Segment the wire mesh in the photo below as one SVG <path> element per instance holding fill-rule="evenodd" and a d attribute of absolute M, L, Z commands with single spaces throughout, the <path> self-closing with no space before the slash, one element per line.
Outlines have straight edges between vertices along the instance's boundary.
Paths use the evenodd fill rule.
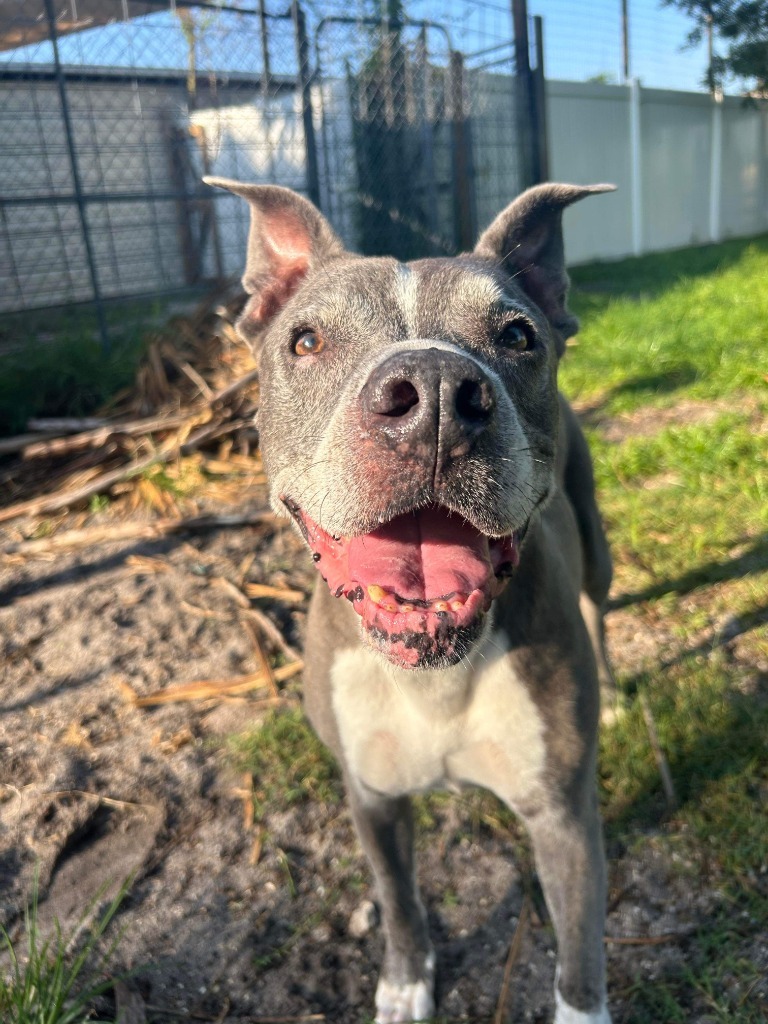
<path fill-rule="evenodd" d="M 307 3 L 306 20 L 300 5 L 197 3 L 186 0 L 78 0 L 9 0 L 0 7 L 0 183 L 0 309 L 7 312 L 136 296 L 162 295 L 198 287 L 241 271 L 248 224 L 240 199 L 202 186 L 203 173 L 291 187 L 316 200 L 350 247 L 365 252 L 387 252 L 402 258 L 454 252 L 472 243 L 478 229 L 520 189 L 510 7 L 489 2 L 458 4 L 445 0 L 413 0 L 406 15 L 382 23 L 380 4 L 365 4 Z"/>
<path fill-rule="evenodd" d="M 215 217 L 213 202 L 199 179 L 219 163 L 231 164 L 232 176 L 257 179 L 265 176 L 292 187 L 305 188 L 304 147 L 296 121 L 296 55 L 290 18 L 200 5 L 105 0 L 110 22 L 69 35 L 18 46 L 0 55 L 0 130 L 3 134 L 0 240 L 1 308 L 12 310 L 139 294 L 164 293 L 197 285 L 239 270 L 246 238 L 241 215 Z M 78 19 L 75 3 L 55 3 L 56 22 L 67 24 Z M 260 33 L 268 23 L 272 56 L 269 75 L 264 74 Z M 23 44 L 26 22 L 20 6 L 16 34 Z"/>

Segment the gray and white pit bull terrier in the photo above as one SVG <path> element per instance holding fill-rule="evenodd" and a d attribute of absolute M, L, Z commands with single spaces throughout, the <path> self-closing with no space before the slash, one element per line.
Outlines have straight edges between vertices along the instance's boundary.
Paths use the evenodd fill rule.
<path fill-rule="evenodd" d="M 306 710 L 317 732 L 342 764 L 354 819 L 378 887 L 387 950 L 376 994 L 377 1023 L 421 1021 L 433 1015 L 435 960 L 415 879 L 410 795 L 435 787 L 474 784 L 489 788 L 524 820 L 532 837 L 538 871 L 558 940 L 555 1024 L 608 1024 L 603 949 L 605 869 L 594 779 L 600 684 L 610 679 L 602 641 L 602 609 L 610 583 L 612 565 L 596 507 L 590 453 L 572 412 L 557 390 L 557 364 L 578 322 L 567 310 L 561 218 L 564 206 L 613 186 L 540 185 L 524 193 L 497 217 L 469 254 L 403 263 L 349 254 L 316 207 L 289 189 L 205 179 L 248 200 L 252 214 L 244 286 L 249 295 L 238 329 L 260 354 L 261 398 L 258 425 L 274 509 L 292 516 L 323 579 L 311 602 L 306 642 Z"/>

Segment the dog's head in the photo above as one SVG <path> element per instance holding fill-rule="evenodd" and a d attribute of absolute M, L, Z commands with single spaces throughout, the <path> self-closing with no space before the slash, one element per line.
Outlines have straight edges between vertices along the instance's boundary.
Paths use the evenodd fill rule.
<path fill-rule="evenodd" d="M 250 296 L 237 327 L 259 353 L 261 383 L 260 440 L 275 509 L 291 513 L 333 595 L 352 602 L 366 640 L 399 666 L 426 667 L 456 663 L 480 635 L 484 615 L 518 563 L 520 547 L 532 516 L 546 500 L 552 485 L 557 426 L 556 368 L 567 338 L 578 328 L 567 308 L 561 218 L 565 206 L 613 186 L 542 185 L 525 192 L 483 232 L 473 254 L 401 264 L 391 258 L 364 258 L 348 253 L 314 205 L 287 189 L 206 179 L 247 199 L 251 207 L 251 223 L 244 286 Z"/>

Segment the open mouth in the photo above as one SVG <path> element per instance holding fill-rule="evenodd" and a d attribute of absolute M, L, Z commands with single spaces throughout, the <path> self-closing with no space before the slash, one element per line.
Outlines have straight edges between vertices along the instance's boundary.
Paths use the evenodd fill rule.
<path fill-rule="evenodd" d="M 408 668 L 456 664 L 481 633 L 483 616 L 519 562 L 520 531 L 501 538 L 487 537 L 461 516 L 441 506 L 432 505 L 400 515 L 368 533 L 353 537 L 335 537 L 325 531 L 291 500 L 282 499 L 302 531 L 320 573 L 335 597 L 350 600 L 370 640 L 394 663 Z"/>

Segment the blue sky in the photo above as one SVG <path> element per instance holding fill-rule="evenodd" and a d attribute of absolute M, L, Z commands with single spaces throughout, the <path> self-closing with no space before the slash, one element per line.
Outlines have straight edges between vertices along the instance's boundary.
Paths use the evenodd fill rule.
<path fill-rule="evenodd" d="M 621 0 L 592 0 L 588 4 L 569 0 L 529 0 L 529 12 L 544 18 L 546 74 L 551 79 L 583 80 L 599 76 L 615 82 L 622 81 Z M 658 0 L 629 0 L 631 71 L 645 86 L 700 91 L 706 64 L 705 46 L 690 50 L 684 48 L 686 36 L 692 26 L 689 18 L 676 10 L 662 7 Z M 61 40 L 61 59 L 70 63 L 149 67 L 185 67 L 186 47 L 177 18 L 167 12 L 80 33 Z M 413 17 L 442 21 L 451 34 L 452 44 L 466 53 L 492 46 L 511 38 L 510 0 L 483 0 L 477 3 L 462 3 L 457 0 L 411 0 L 406 6 Z M 219 15 L 207 29 L 208 53 L 201 56 L 201 66 L 211 61 L 224 70 L 258 71 L 260 64 L 256 19 Z M 291 73 L 294 63 L 290 23 L 274 21 L 273 71 Z M 352 14 L 359 8 L 375 9 L 375 0 L 305 0 L 310 23 L 326 12 Z M 0 61 L 48 62 L 51 58 L 50 46 L 42 44 L 0 56 Z M 275 12 L 285 10 L 285 0 L 268 0 L 267 9 Z M 251 41 L 246 45 L 245 26 L 252 30 Z"/>
<path fill-rule="evenodd" d="M 621 0 L 596 0 L 580 4 L 570 0 L 529 0 L 529 12 L 543 16 L 545 29 L 545 58 L 548 78 L 581 79 L 604 73 L 621 80 L 622 62 L 621 37 Z M 689 17 L 675 9 L 662 7 L 657 0 L 629 0 L 630 71 L 646 86 L 699 91 L 706 67 L 706 47 L 702 45 L 693 50 L 683 48 L 692 24 Z"/>

